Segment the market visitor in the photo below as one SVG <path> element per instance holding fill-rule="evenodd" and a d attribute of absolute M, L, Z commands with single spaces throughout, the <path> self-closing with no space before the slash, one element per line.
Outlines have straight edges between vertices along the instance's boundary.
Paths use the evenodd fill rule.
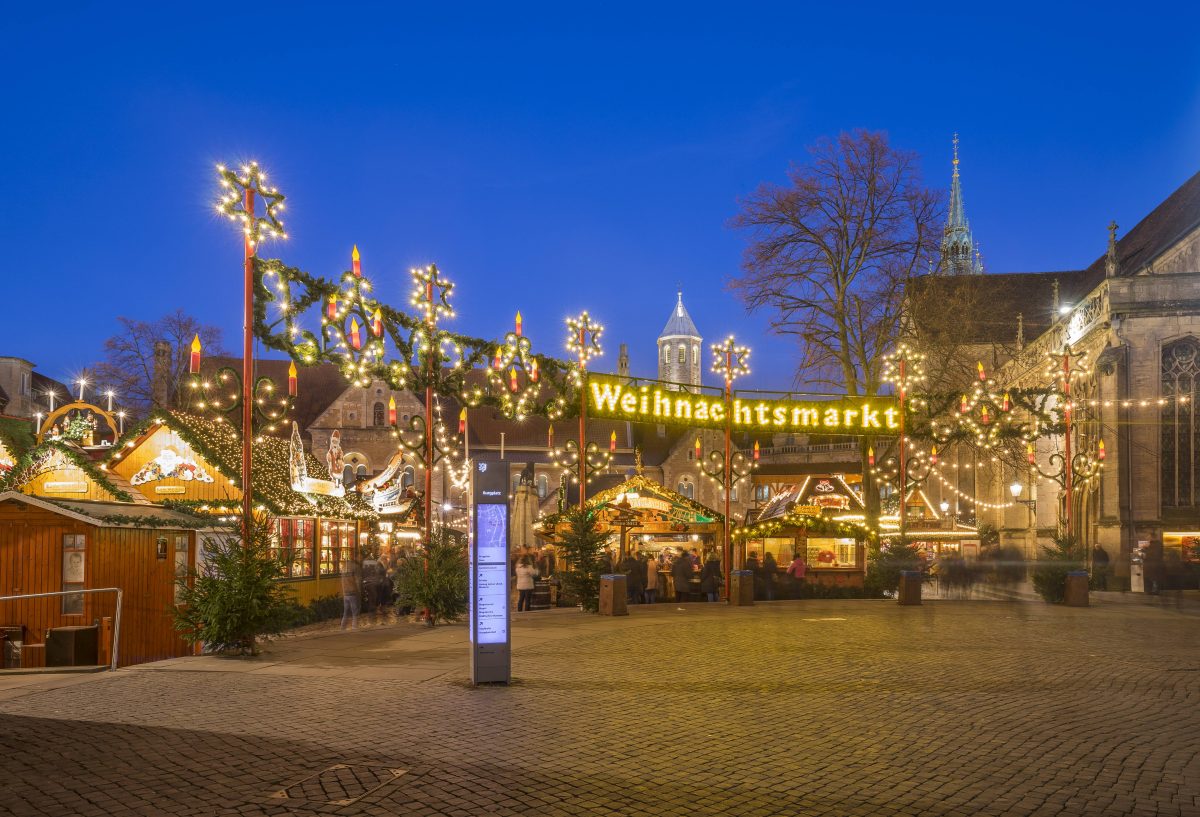
<path fill-rule="evenodd" d="M 695 571 L 690 557 L 686 552 L 681 554 L 674 561 L 671 568 L 675 591 L 675 602 L 680 603 L 685 601 L 685 595 L 690 593 L 690 583 Z"/>
<path fill-rule="evenodd" d="M 701 592 L 705 593 L 708 602 L 716 602 L 719 598 L 719 592 L 723 579 L 720 562 L 714 552 L 705 564 L 701 576 Z"/>
<path fill-rule="evenodd" d="M 645 572 L 643 567 L 639 562 L 635 554 L 630 552 L 622 564 L 622 572 L 626 577 L 627 603 L 639 603 L 642 598 L 642 588 Z"/>
<path fill-rule="evenodd" d="M 538 574 L 529 556 L 523 556 L 516 568 L 516 586 L 518 593 L 517 611 L 519 612 L 531 610 L 531 604 L 536 578 Z"/>
<path fill-rule="evenodd" d="M 796 599 L 801 598 L 807 566 L 805 560 L 799 552 L 795 552 L 792 561 L 787 570 L 787 575 L 790 577 L 792 589 L 792 598 Z"/>
<path fill-rule="evenodd" d="M 762 584 L 761 567 L 758 556 L 756 551 L 751 551 L 744 564 L 744 570 L 748 571 L 752 574 L 752 578 L 754 590 L 754 599 L 762 598 Z"/>
<path fill-rule="evenodd" d="M 644 567 L 645 573 L 644 596 L 645 603 L 653 605 L 656 601 L 656 596 L 659 585 L 659 579 L 660 559 L 645 559 Z"/>
<path fill-rule="evenodd" d="M 764 589 L 767 601 L 774 601 L 775 580 L 778 570 L 776 561 L 772 553 L 768 551 L 764 556 L 762 567 Z"/>
<path fill-rule="evenodd" d="M 1107 589 L 1107 576 L 1109 564 L 1109 557 L 1106 551 L 1097 542 L 1092 552 L 1092 584 L 1094 589 L 1101 590 Z"/>

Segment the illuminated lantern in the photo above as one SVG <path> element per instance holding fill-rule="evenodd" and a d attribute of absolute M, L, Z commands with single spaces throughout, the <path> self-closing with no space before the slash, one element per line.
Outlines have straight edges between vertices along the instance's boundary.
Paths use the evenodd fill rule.
<path fill-rule="evenodd" d="M 978 376 L 980 381 L 986 381 L 986 376 L 983 364 L 981 362 L 977 362 L 977 368 Z"/>
<path fill-rule="evenodd" d="M 1003 398 L 1002 407 L 1002 411 L 1006 412 L 1010 411 L 1011 407 L 1011 402 L 1009 393 L 1006 392 Z"/>
<path fill-rule="evenodd" d="M 331 320 L 335 319 L 337 312 L 337 300 L 336 295 L 331 294 L 328 299 L 326 314 L 328 319 Z"/>
<path fill-rule="evenodd" d="M 394 396 L 389 397 L 388 410 L 388 421 L 389 425 L 396 425 L 397 419 L 397 408 Z"/>
<path fill-rule="evenodd" d="M 1032 443 L 1027 444 L 1027 459 L 1030 464 L 1035 464 L 1035 452 L 1034 447 Z"/>
<path fill-rule="evenodd" d="M 1098 446 L 1097 459 L 1100 461 L 1104 461 L 1106 456 L 1105 447 L 1103 440 L 1098 441 Z"/>
<path fill-rule="evenodd" d="M 467 413 L 466 407 L 461 409 L 459 417 L 459 424 L 458 433 L 462 434 L 466 433 Z"/>
<path fill-rule="evenodd" d="M 539 368 L 537 358 L 531 358 L 530 365 L 529 374 L 532 382 L 537 382 L 539 374 Z"/>
<path fill-rule="evenodd" d="M 873 447 L 869 447 L 867 453 L 868 465 L 872 467 L 875 465 L 875 455 Z"/>
<path fill-rule="evenodd" d="M 757 462 L 760 457 L 760 443 L 756 440 L 753 447 L 753 460 Z"/>
<path fill-rule="evenodd" d="M 968 399 L 965 394 L 961 396 L 960 407 L 960 413 L 966 413 L 968 409 Z"/>
<path fill-rule="evenodd" d="M 515 392 L 518 388 L 517 372 L 515 367 L 510 367 L 510 389 Z"/>
<path fill-rule="evenodd" d="M 352 252 L 352 271 L 356 277 L 361 277 L 361 267 L 360 254 L 356 245 L 354 245 Z"/>
<path fill-rule="evenodd" d="M 287 378 L 288 394 L 291 398 L 297 396 L 298 392 L 298 372 L 294 361 L 290 361 Z"/>
<path fill-rule="evenodd" d="M 615 431 L 612 431 L 610 438 L 610 452 L 615 452 L 617 445 L 617 436 Z"/>
<path fill-rule="evenodd" d="M 516 312 L 515 323 L 515 333 L 518 337 L 522 335 L 522 317 L 520 311 Z"/>
<path fill-rule="evenodd" d="M 932 465 L 937 465 L 938 461 L 937 451 L 936 446 L 931 446 L 930 455 L 930 461 Z"/>
<path fill-rule="evenodd" d="M 352 347 L 357 350 L 361 349 L 362 341 L 361 328 L 358 323 L 356 318 L 352 317 L 352 321 L 350 331 L 350 342 Z"/>
<path fill-rule="evenodd" d="M 383 327 L 381 311 L 378 307 L 372 317 L 372 332 L 377 337 L 381 337 L 383 332 Z"/>
<path fill-rule="evenodd" d="M 548 429 L 548 448 L 554 449 L 554 429 L 552 423 Z"/>
<path fill-rule="evenodd" d="M 191 342 L 189 362 L 189 372 L 194 375 L 199 373 L 200 368 L 201 354 L 202 347 L 197 333 Z"/>
<path fill-rule="evenodd" d="M 702 446 L 701 441 L 698 436 L 695 441 L 695 457 L 698 461 L 701 459 L 702 451 Z"/>

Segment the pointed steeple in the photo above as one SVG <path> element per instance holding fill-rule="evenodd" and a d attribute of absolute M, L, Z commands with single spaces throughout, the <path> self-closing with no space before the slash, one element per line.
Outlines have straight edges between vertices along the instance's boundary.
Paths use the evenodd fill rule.
<path fill-rule="evenodd" d="M 943 258 L 942 269 L 944 274 L 955 275 L 978 274 L 982 272 L 982 260 L 976 253 L 968 221 L 966 217 L 960 178 L 958 149 L 959 139 L 956 132 L 953 139 L 952 181 L 947 221 L 944 232 L 941 248 Z"/>

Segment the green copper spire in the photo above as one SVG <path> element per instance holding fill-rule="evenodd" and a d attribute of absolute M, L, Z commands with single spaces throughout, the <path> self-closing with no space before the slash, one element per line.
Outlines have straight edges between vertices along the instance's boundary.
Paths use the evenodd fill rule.
<path fill-rule="evenodd" d="M 958 148 L 959 139 L 956 132 L 953 138 L 953 169 L 949 209 L 941 247 L 942 257 L 942 273 L 949 275 L 981 274 L 983 270 L 981 258 L 976 251 L 965 212 L 960 178 Z"/>

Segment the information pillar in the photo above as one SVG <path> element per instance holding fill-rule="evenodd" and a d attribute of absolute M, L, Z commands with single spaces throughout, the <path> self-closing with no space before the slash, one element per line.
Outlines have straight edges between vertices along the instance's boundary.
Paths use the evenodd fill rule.
<path fill-rule="evenodd" d="M 470 555 L 470 592 L 471 675 L 473 684 L 490 683 L 509 683 L 511 679 L 511 656 L 509 606 L 509 570 L 507 480 L 503 463 L 480 461 L 474 465 L 473 480 L 474 517 Z"/>

